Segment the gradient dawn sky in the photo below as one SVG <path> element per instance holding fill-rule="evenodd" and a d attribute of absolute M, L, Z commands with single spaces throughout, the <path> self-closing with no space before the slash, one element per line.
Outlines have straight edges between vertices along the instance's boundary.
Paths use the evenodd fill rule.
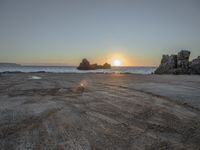
<path fill-rule="evenodd" d="M 0 0 L 0 62 L 8 62 L 28 64 L 63 65 L 78 65 L 82 58 L 88 58 L 92 63 L 96 62 L 100 64 L 106 61 L 110 63 L 115 59 L 120 59 L 124 65 L 139 66 L 155 66 L 159 65 L 162 54 L 167 54 L 176 53 L 182 49 L 189 49 L 192 53 L 191 58 L 197 57 L 200 53 L 200 0 Z"/>

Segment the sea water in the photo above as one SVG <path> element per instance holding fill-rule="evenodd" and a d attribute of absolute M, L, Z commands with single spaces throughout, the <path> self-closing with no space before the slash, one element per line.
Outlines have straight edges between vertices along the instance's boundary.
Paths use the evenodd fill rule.
<path fill-rule="evenodd" d="M 61 73 L 121 73 L 128 74 L 126 73 L 135 74 L 150 74 L 154 72 L 156 68 L 157 67 L 113 67 L 110 69 L 105 69 L 91 70 L 87 71 L 83 70 L 78 70 L 76 67 L 72 66 L 5 66 L 0 66 L 0 72 L 26 72 L 24 73 L 33 72 L 44 72 Z"/>

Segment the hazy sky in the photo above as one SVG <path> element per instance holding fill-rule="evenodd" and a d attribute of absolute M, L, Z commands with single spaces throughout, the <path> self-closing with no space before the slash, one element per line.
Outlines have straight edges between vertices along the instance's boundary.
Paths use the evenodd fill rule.
<path fill-rule="evenodd" d="M 0 62 L 10 62 L 32 64 L 56 64 L 77 65 L 81 59 L 85 57 L 93 62 L 102 63 L 118 57 L 123 60 L 125 65 L 157 65 L 160 63 L 161 55 L 165 53 L 176 53 L 182 49 L 189 49 L 192 53 L 192 58 L 197 57 L 200 53 L 200 0 L 0 0 Z"/>

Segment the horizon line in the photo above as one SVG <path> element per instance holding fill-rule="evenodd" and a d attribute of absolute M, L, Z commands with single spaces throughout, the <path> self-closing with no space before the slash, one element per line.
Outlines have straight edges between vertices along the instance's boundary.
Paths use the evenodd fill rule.
<path fill-rule="evenodd" d="M 76 67 L 79 65 L 75 65 L 63 64 L 61 63 L 59 64 L 60 63 L 56 64 L 40 63 L 21 63 L 7 62 L 0 62 L 0 64 L 14 64 L 24 66 L 39 66 L 54 67 Z M 159 66 L 155 66 L 143 65 L 128 65 L 116 66 L 112 66 L 111 64 L 111 67 L 157 67 Z"/>

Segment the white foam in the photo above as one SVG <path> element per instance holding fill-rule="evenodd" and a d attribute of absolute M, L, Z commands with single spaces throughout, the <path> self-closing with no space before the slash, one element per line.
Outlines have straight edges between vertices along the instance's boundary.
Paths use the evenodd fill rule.
<path fill-rule="evenodd" d="M 28 72 L 32 73 L 35 72 L 42 73 L 40 72 L 45 72 L 50 73 L 48 72 L 57 73 L 123 73 L 121 74 L 126 73 L 143 74 L 150 74 L 155 71 L 156 67 L 112 67 L 111 69 L 107 69 L 89 70 L 77 70 L 77 68 L 76 67 L 64 66 L 28 66 L 10 67 L 1 67 L 0 65 L 0 72 L 18 72 L 16 71 L 28 73 Z"/>

